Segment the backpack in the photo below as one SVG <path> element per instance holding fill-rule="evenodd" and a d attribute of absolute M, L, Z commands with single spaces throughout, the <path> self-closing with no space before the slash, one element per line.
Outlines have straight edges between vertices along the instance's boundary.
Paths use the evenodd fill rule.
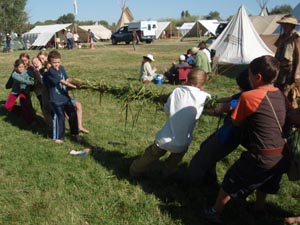
<path fill-rule="evenodd" d="M 213 59 L 216 53 L 216 50 L 215 49 L 211 49 L 210 52 L 211 61 L 213 61 Z"/>

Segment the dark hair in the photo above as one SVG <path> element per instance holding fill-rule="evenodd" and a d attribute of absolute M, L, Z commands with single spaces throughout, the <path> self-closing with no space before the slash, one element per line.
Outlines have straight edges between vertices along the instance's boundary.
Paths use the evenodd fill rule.
<path fill-rule="evenodd" d="M 30 57 L 28 53 L 24 52 L 19 55 L 19 59 L 20 59 L 24 57 L 25 57 L 30 60 Z"/>
<path fill-rule="evenodd" d="M 198 48 L 202 48 L 203 49 L 207 48 L 207 46 L 205 42 L 203 41 L 198 44 Z"/>
<path fill-rule="evenodd" d="M 56 50 L 51 51 L 48 55 L 48 61 L 51 62 L 51 59 L 60 59 L 61 58 L 61 54 Z"/>
<path fill-rule="evenodd" d="M 249 66 L 250 70 L 252 73 L 253 74 L 261 74 L 264 82 L 269 84 L 274 83 L 274 82 L 277 78 L 279 72 L 279 68 L 280 62 L 274 57 L 272 56 L 266 55 L 257 58 L 253 60 L 252 61 Z"/>
<path fill-rule="evenodd" d="M 239 73 L 237 77 L 236 78 L 236 82 L 243 92 L 244 91 L 248 91 L 252 89 L 249 79 L 249 72 L 248 68 Z"/>
<path fill-rule="evenodd" d="M 14 62 L 14 67 L 17 67 L 22 64 L 25 65 L 23 61 L 24 60 L 18 59 Z"/>

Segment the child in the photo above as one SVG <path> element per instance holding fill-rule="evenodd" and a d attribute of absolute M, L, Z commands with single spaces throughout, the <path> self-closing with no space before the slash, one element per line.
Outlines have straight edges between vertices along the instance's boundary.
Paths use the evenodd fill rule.
<path fill-rule="evenodd" d="M 248 69 L 246 69 L 237 76 L 236 81 L 240 88 L 241 92 L 238 93 L 226 98 L 221 99 L 222 104 L 218 106 L 214 109 L 208 112 L 214 115 L 219 115 L 224 113 L 228 114 L 225 116 L 223 125 L 212 134 L 200 145 L 200 149 L 193 157 L 188 167 L 187 172 L 186 178 L 189 184 L 217 184 L 216 163 L 237 148 L 240 143 L 240 135 L 241 131 L 239 127 L 234 125 L 230 117 L 232 112 L 237 105 L 240 96 L 242 92 L 252 90 L 248 77 Z"/>
<path fill-rule="evenodd" d="M 284 146 L 285 142 L 281 130 L 285 122 L 287 107 L 286 99 L 280 90 L 274 87 L 274 83 L 279 73 L 279 61 L 275 58 L 271 56 L 262 56 L 253 60 L 249 66 L 249 80 L 253 89 L 249 91 L 242 93 L 237 106 L 233 112 L 231 118 L 235 124 L 241 126 L 241 143 L 247 150 L 242 153 L 240 157 L 230 168 L 225 175 L 224 179 L 214 206 L 203 211 L 202 217 L 210 222 L 221 223 L 220 216 L 226 204 L 233 198 L 245 198 L 254 191 L 256 190 L 256 196 L 255 211 L 260 212 L 264 210 L 264 205 L 267 194 L 275 194 L 278 190 L 282 174 L 285 168 Z"/>
<path fill-rule="evenodd" d="M 53 140 L 57 143 L 62 143 L 65 135 L 65 113 L 68 115 L 71 135 L 75 137 L 76 141 L 81 141 L 79 134 L 78 123 L 76 111 L 72 102 L 68 94 L 67 87 L 74 88 L 78 88 L 69 82 L 66 72 L 63 66 L 61 66 L 61 56 L 59 52 L 54 50 L 49 53 L 48 57 L 48 61 L 51 66 L 48 71 L 44 74 L 43 79 L 45 85 L 48 91 L 51 108 L 54 114 L 53 125 Z"/>
<path fill-rule="evenodd" d="M 192 141 L 192 133 L 197 120 L 198 120 L 203 110 L 205 102 L 210 96 L 209 94 L 203 91 L 207 78 L 207 76 L 205 72 L 199 69 L 193 69 L 188 75 L 188 79 L 185 86 L 177 88 L 173 91 L 164 107 L 164 110 L 169 117 L 169 118 L 161 130 L 157 133 L 155 142 L 147 148 L 145 150 L 144 154 L 134 161 L 130 167 L 130 174 L 133 176 L 141 176 L 153 162 L 157 160 L 168 151 L 172 152 L 165 162 L 165 168 L 163 172 L 163 176 L 168 176 L 176 172 L 178 166 Z"/>
<path fill-rule="evenodd" d="M 52 118 L 50 105 L 47 90 L 44 84 L 43 83 L 43 75 L 45 71 L 45 69 L 42 64 L 38 57 L 33 57 L 32 60 L 32 64 L 34 69 L 33 72 L 35 82 L 34 85 L 34 91 L 39 101 L 40 105 L 44 118 L 45 123 L 50 127 L 52 127 Z"/>
<path fill-rule="evenodd" d="M 47 71 L 50 67 L 51 66 L 48 62 L 48 55 L 46 51 L 40 51 L 37 55 L 37 56 L 41 62 L 45 71 Z"/>
<path fill-rule="evenodd" d="M 32 124 L 33 120 L 34 122 L 34 117 L 32 109 L 29 104 L 28 97 L 31 87 L 34 83 L 33 79 L 28 75 L 24 62 L 20 59 L 19 59 L 15 61 L 14 66 L 14 70 L 11 76 L 12 80 L 12 89 L 10 94 L 9 94 L 5 104 L 5 108 L 10 112 L 17 109 L 15 105 L 15 103 L 18 97 L 20 98 L 21 112 L 24 119 L 28 125 Z"/>

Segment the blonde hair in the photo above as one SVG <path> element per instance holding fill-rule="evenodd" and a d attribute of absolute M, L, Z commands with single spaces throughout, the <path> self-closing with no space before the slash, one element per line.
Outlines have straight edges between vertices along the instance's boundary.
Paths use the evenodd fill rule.
<path fill-rule="evenodd" d="M 204 86 L 208 78 L 206 72 L 201 69 L 195 68 L 190 71 L 187 77 L 187 81 L 186 84 L 189 85 L 194 86 L 199 88 Z"/>

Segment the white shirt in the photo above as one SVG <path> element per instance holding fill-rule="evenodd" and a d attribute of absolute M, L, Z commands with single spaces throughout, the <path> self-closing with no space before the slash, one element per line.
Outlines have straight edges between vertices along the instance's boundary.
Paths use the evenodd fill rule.
<path fill-rule="evenodd" d="M 207 98 L 211 98 L 209 94 L 203 91 L 198 88 L 191 86 L 183 86 L 174 90 L 169 97 L 167 102 L 164 107 L 164 111 L 168 114 L 169 118 L 161 130 L 157 133 L 156 137 L 155 142 L 158 147 L 163 149 L 168 150 L 174 153 L 179 153 L 187 151 L 188 147 L 192 141 L 192 134 L 194 127 L 202 112 Z"/>
<path fill-rule="evenodd" d="M 202 49 L 202 50 L 206 55 L 208 59 L 208 60 L 211 64 L 211 55 L 209 50 L 207 49 Z"/>
<path fill-rule="evenodd" d="M 142 64 L 141 63 L 140 72 L 140 80 L 142 81 L 147 80 L 151 81 L 153 80 L 155 75 L 156 75 L 153 71 L 150 62 L 146 62 Z"/>

